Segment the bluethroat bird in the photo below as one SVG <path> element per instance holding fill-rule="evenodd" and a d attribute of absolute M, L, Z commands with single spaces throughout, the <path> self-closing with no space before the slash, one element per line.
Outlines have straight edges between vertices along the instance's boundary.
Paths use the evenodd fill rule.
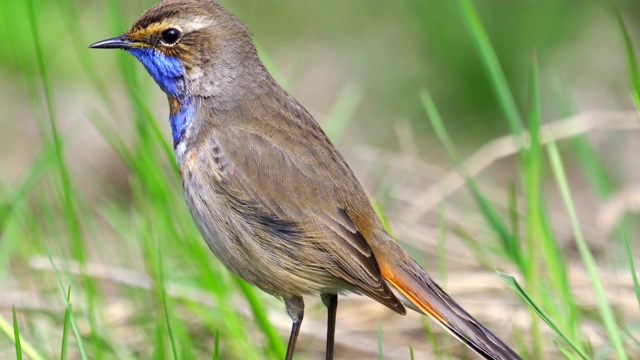
<path fill-rule="evenodd" d="M 485 359 L 521 359 L 518 355 L 459 305 L 386 233 L 363 188 L 346 162 L 308 111 L 278 85 L 260 61 L 247 26 L 213 0 L 167 0 L 157 4 L 139 17 L 128 31 L 121 36 L 93 43 L 90 48 L 123 49 L 137 58 L 168 97 L 173 144 L 188 206 L 203 237 L 212 251 L 233 273 L 266 292 L 283 299 L 293 323 L 285 359 L 292 359 L 304 312 L 303 295 L 319 294 L 328 311 L 326 358 L 332 360 L 338 294 L 348 292 L 364 294 L 404 316 L 406 307 L 427 315 Z"/>

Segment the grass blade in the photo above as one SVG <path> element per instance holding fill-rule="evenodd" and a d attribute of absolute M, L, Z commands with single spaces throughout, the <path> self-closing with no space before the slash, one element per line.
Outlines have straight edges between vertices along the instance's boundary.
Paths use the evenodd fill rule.
<path fill-rule="evenodd" d="M 560 350 L 567 359 L 571 360 L 578 359 L 578 357 L 577 357 L 572 353 L 561 343 L 557 341 L 554 341 L 554 343 Z"/>
<path fill-rule="evenodd" d="M 61 351 L 60 360 L 66 360 L 67 358 L 68 340 L 69 328 L 71 309 L 69 306 L 65 311 L 63 326 L 63 330 L 61 347 Z M 70 304 L 71 287 L 68 287 L 66 301 Z"/>
<path fill-rule="evenodd" d="M 22 352 L 19 328 L 15 307 L 14 305 L 12 308 L 13 321 L 14 339 L 15 348 L 16 352 L 16 359 L 18 360 L 22 360 Z"/>
<path fill-rule="evenodd" d="M 219 332 L 216 331 L 214 337 L 214 345 L 213 360 L 219 360 Z"/>
<path fill-rule="evenodd" d="M 627 60 L 627 64 L 631 85 L 632 96 L 636 109 L 640 111 L 640 72 L 631 37 L 623 18 L 617 6 L 610 0 L 606 0 L 606 2 L 609 6 L 609 8 L 615 19 L 619 30 L 623 39 Z"/>
<path fill-rule="evenodd" d="M 286 354 L 286 349 L 279 334 L 269 320 L 265 309 L 256 293 L 254 288 L 240 278 L 234 277 L 239 288 L 248 302 L 251 308 L 255 322 L 267 338 L 268 339 L 270 352 L 277 358 L 284 358 Z"/>
<path fill-rule="evenodd" d="M 378 201 L 374 199 L 371 200 L 373 206 L 376 213 L 380 219 L 385 230 L 392 238 L 395 238 L 395 234 L 391 228 L 389 221 L 382 207 Z"/>
<path fill-rule="evenodd" d="M 26 1 L 27 18 L 37 66 L 37 74 L 42 90 L 50 134 L 50 140 L 55 151 L 61 196 L 62 209 L 64 213 L 64 219 L 66 223 L 66 229 L 69 233 L 72 255 L 83 265 L 86 261 L 86 254 L 82 237 L 82 232 L 78 213 L 76 196 L 68 165 L 64 155 L 62 138 L 59 131 L 52 86 L 45 60 L 45 56 L 40 37 L 40 31 L 35 9 L 34 0 Z M 87 293 L 87 311 L 92 340 L 95 345 L 100 343 L 95 315 L 99 313 L 96 309 L 97 297 L 97 290 L 91 278 L 82 275 L 83 286 Z M 99 351 L 100 347 L 96 346 L 93 357 L 99 360 L 101 357 Z"/>
<path fill-rule="evenodd" d="M 27 355 L 30 360 L 44 360 L 44 357 L 38 353 L 33 346 L 16 336 L 16 323 L 15 309 L 13 310 L 14 314 L 13 327 L 4 317 L 0 316 L 0 332 L 5 334 L 12 342 L 16 343 L 16 341 L 20 342 L 20 346 L 16 345 L 16 349 L 20 348 L 20 351 Z"/>
<path fill-rule="evenodd" d="M 638 303 L 639 310 L 640 308 L 640 286 L 637 275 L 634 262 L 633 257 L 629 243 L 628 239 L 625 235 L 625 249 L 627 254 L 629 265 L 630 270 L 632 277 L 634 285 L 634 289 Z"/>
<path fill-rule="evenodd" d="M 610 341 L 617 354 L 618 359 L 628 359 L 623 343 L 612 309 L 606 298 L 606 294 L 598 272 L 597 266 L 585 240 L 580 227 L 565 173 L 563 164 L 558 150 L 554 142 L 549 142 L 547 147 L 553 173 L 566 209 L 568 213 L 578 249 L 591 281 L 598 304 L 601 317 L 603 321 Z"/>
<path fill-rule="evenodd" d="M 507 120 L 513 134 L 522 134 L 524 128 L 522 120 L 504 74 L 502 70 L 497 56 L 485 29 L 471 0 L 459 0 L 458 3 L 462 11 L 465 22 L 472 36 L 477 49 L 485 67 L 495 94 Z M 522 145 L 522 137 L 518 136 L 518 145 Z"/>
<path fill-rule="evenodd" d="M 522 163 L 527 201 L 527 235 L 526 268 L 525 275 L 527 288 L 534 299 L 540 299 L 542 277 L 539 276 L 539 271 L 542 261 L 540 250 L 540 241 L 543 237 L 544 227 L 542 223 L 541 182 L 541 146 L 539 137 L 540 111 L 538 83 L 538 71 L 537 62 L 534 55 L 530 75 L 530 90 L 529 99 L 530 103 L 529 118 L 529 147 L 521 151 L 524 160 Z M 542 358 L 542 337 L 539 324 L 539 317 L 532 313 L 532 338 L 533 358 Z"/>
<path fill-rule="evenodd" d="M 378 355 L 379 360 L 383 360 L 384 359 L 383 350 L 382 331 L 381 322 L 379 319 L 377 323 L 378 344 L 378 349 L 379 357 Z"/>
<path fill-rule="evenodd" d="M 362 88 L 353 84 L 347 84 L 341 92 L 337 100 L 332 107 L 328 115 L 322 125 L 323 129 L 329 138 L 335 143 L 339 141 L 344 133 L 358 106 L 361 102 L 364 94 Z"/>
<path fill-rule="evenodd" d="M 178 360 L 178 350 L 170 315 L 168 303 L 165 283 L 164 278 L 164 271 L 162 249 L 162 247 L 159 243 L 157 247 L 158 257 L 157 270 L 159 281 L 160 289 L 159 289 L 161 297 L 163 310 L 167 328 L 174 360 Z"/>
<path fill-rule="evenodd" d="M 487 221 L 491 227 L 499 236 L 502 242 L 503 247 L 508 255 L 518 264 L 522 265 L 517 241 L 509 232 L 507 227 L 503 222 L 495 209 L 491 204 L 482 194 L 473 178 L 469 174 L 462 162 L 450 138 L 434 102 L 432 98 L 427 90 L 421 90 L 420 96 L 423 106 L 438 137 L 451 157 L 454 159 L 458 169 L 469 184 L 469 188 Z"/>
<path fill-rule="evenodd" d="M 87 360 L 88 358 L 84 347 L 82 338 L 80 334 L 78 326 L 73 313 L 69 295 L 64 289 L 60 275 L 49 249 L 47 249 L 48 257 L 54 271 L 58 284 L 59 288 L 62 293 L 65 300 L 65 314 L 69 313 L 69 320 L 75 335 L 78 348 L 82 360 Z"/>
<path fill-rule="evenodd" d="M 39 36 L 39 31 L 34 8 L 33 0 L 28 0 L 27 5 L 29 22 L 38 68 L 39 76 L 43 90 L 51 134 L 51 140 L 53 141 L 64 198 L 64 208 L 68 222 L 69 229 L 75 244 L 74 248 L 75 252 L 74 255 L 80 259 L 84 259 L 81 240 L 80 226 L 75 212 L 74 205 L 71 180 L 66 162 L 63 155 L 63 145 L 58 128 L 58 124 L 53 97 L 53 93 L 47 70 L 45 63 Z"/>
<path fill-rule="evenodd" d="M 500 272 L 498 271 L 499 276 L 510 286 L 545 323 L 560 336 L 561 336 L 566 343 L 584 360 L 589 360 L 590 358 L 579 346 L 578 344 L 574 343 L 571 339 L 553 320 L 534 300 L 527 292 L 524 288 L 521 287 L 514 277 Z"/>

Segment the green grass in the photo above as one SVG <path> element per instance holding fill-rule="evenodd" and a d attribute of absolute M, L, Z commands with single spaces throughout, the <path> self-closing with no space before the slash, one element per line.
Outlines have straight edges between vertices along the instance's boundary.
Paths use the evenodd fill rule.
<path fill-rule="evenodd" d="M 20 174 L 11 177 L 0 162 L 0 295 L 19 289 L 46 303 L 42 308 L 16 303 L 14 308 L 0 309 L 0 349 L 13 349 L 0 355 L 34 359 L 197 359 L 202 358 L 283 359 L 288 331 L 278 330 L 270 319 L 284 312 L 284 305 L 229 274 L 211 254 L 195 226 L 184 203 L 179 176 L 166 128 L 166 105 L 141 65 L 124 52 L 101 52 L 85 49 L 90 42 L 119 34 L 150 4 L 112 0 L 100 4 L 65 1 L 0 1 L 0 32 L 7 43 L 0 50 L 0 74 L 16 82 L 16 92 L 26 96 L 8 101 L 27 104 L 28 116 L 18 119 L 33 126 L 39 140 Z M 546 123 L 574 114 L 576 109 L 561 76 L 549 77 L 543 66 L 551 48 L 544 43 L 512 56 L 528 59 L 523 71 L 514 71 L 512 59 L 501 50 L 501 34 L 485 19 L 494 15 L 490 5 L 463 0 L 448 5 L 434 4 L 439 14 L 426 14 L 418 2 L 406 0 L 398 12 L 388 12 L 388 20 L 403 24 L 401 13 L 414 20 L 411 30 L 421 34 L 434 34 L 429 25 L 416 20 L 433 16 L 449 19 L 458 26 L 452 48 L 471 51 L 463 56 L 480 64 L 476 76 L 484 79 L 479 89 L 467 89 L 460 94 L 483 93 L 469 102 L 492 98 L 492 120 L 508 129 L 518 147 L 511 170 L 515 173 L 511 188 L 503 189 L 504 199 L 496 199 L 486 190 L 487 179 L 466 169 L 466 133 L 454 130 L 460 109 L 441 105 L 442 89 L 415 70 L 404 73 L 392 66 L 388 70 L 400 82 L 388 84 L 388 91 L 407 79 L 418 79 L 420 91 L 407 85 L 397 90 L 415 107 L 407 113 L 416 129 L 434 132 L 464 178 L 476 207 L 465 207 L 467 214 L 482 217 L 487 234 L 461 224 L 452 235 L 447 215 L 459 205 L 446 198 L 434 213 L 437 230 L 437 262 L 425 263 L 447 289 L 451 276 L 447 260 L 450 240 L 456 235 L 489 273 L 496 267 L 501 271 L 495 278 L 509 293 L 509 311 L 527 314 L 529 325 L 505 324 L 499 334 L 527 359 L 543 358 L 549 354 L 578 359 L 605 358 L 626 359 L 640 356 L 639 333 L 640 288 L 636 272 L 638 241 L 632 215 L 617 223 L 617 231 L 603 239 L 591 239 L 576 208 L 576 194 L 590 193 L 603 202 L 620 190 L 613 168 L 597 158 L 599 152 L 584 133 L 567 141 L 542 143 L 540 128 Z M 354 74 L 331 99 L 323 123 L 330 137 L 346 151 L 365 139 L 394 137 L 360 132 L 385 132 L 374 124 L 375 118 L 394 119 L 384 107 L 407 105 L 393 95 L 379 101 L 383 89 L 361 82 Z M 99 195 L 89 194 L 76 169 L 75 146 L 85 135 L 69 130 L 68 117 L 90 123 L 111 149 L 113 160 L 127 174 L 101 188 Z M 626 61 L 628 92 L 637 110 L 640 88 L 633 34 L 627 30 L 628 15 L 608 1 L 604 11 L 620 36 L 619 56 Z M 427 321 L 424 332 L 405 353 L 411 358 L 426 343 L 438 359 L 471 356 Z M 615 300 L 622 291 L 607 282 L 613 270 L 632 279 L 628 286 L 637 301 L 637 309 L 622 309 Z M 91 101 L 77 114 L 68 114 L 65 88 L 79 85 Z M 401 220 L 383 209 L 393 207 L 393 192 L 385 189 L 375 205 L 389 231 Z M 371 350 L 381 359 L 391 340 L 380 321 L 372 332 L 380 348 Z M 573 280 L 577 272 L 585 276 L 593 299 L 581 297 Z M 566 218 L 571 241 L 562 241 L 557 216 Z M 268 56 L 269 40 L 259 47 L 270 68 L 279 67 L 279 62 Z M 50 265 L 47 271 L 35 269 L 33 259 L 48 256 Z M 590 241 L 606 242 L 606 255 L 593 251 Z M 81 166 L 89 171 L 106 165 L 98 159 Z M 374 32 L 380 20 L 375 17 L 361 27 Z M 348 44 L 353 31 L 343 31 L 341 40 Z M 449 38 L 443 35 L 438 45 L 444 51 Z M 396 177 L 376 168 L 379 177 Z M 279 80 L 290 82 L 282 71 L 277 71 Z M 338 16 L 327 13 L 327 26 Z M 372 109 L 366 117 L 359 111 L 362 107 Z M 593 342 L 593 333 L 602 334 L 599 342 Z M 300 358 L 313 355 L 301 348 Z M 460 58 L 450 66 L 465 64 Z M 455 102 L 468 101 L 462 94 Z M 421 124 L 427 114 L 429 125 Z M 561 201 L 547 201 L 554 195 Z"/>
<path fill-rule="evenodd" d="M 511 255 L 511 260 L 520 267 L 529 290 L 528 294 L 512 277 L 501 275 L 520 295 L 532 309 L 532 324 L 530 336 L 532 358 L 543 358 L 543 338 L 538 320 L 544 320 L 581 358 L 589 358 L 585 353 L 576 299 L 572 297 L 564 257 L 559 251 L 559 246 L 549 230 L 547 211 L 542 202 L 541 184 L 542 174 L 539 130 L 541 121 L 537 61 L 534 56 L 530 79 L 529 122 L 528 137 L 524 137 L 518 111 L 497 59 L 472 3 L 468 1 L 459 1 L 470 32 L 475 41 L 479 55 L 484 61 L 486 71 L 507 120 L 514 135 L 514 140 L 519 147 L 522 172 L 522 186 L 527 196 L 526 222 L 527 226 L 526 251 L 522 252 L 518 247 L 518 233 L 507 234 L 505 225 L 496 214 L 495 210 L 480 191 L 475 180 L 467 172 L 446 130 L 442 119 L 431 96 L 426 91 L 422 93 L 424 107 L 438 136 L 466 179 L 471 190 L 487 221 L 500 237 L 507 255 Z M 551 166 L 567 209 L 580 254 L 598 300 L 601 321 L 618 359 L 628 359 L 623 339 L 625 331 L 618 324 L 605 293 L 594 258 L 585 241 L 578 221 L 558 149 L 552 141 L 548 146 Z M 614 12 L 624 38 L 631 70 L 632 84 L 635 84 L 635 59 L 629 36 L 625 29 L 619 13 Z M 562 325 L 558 325 L 544 312 L 543 307 L 553 311 L 552 317 L 561 321 Z M 592 173 L 592 177 L 602 177 L 607 175 Z M 562 348 L 562 352 L 570 356 L 566 349 Z M 535 302 L 543 302 L 542 308 Z M 546 269 L 547 277 L 541 275 Z M 518 254 L 525 254 L 521 259 Z"/>

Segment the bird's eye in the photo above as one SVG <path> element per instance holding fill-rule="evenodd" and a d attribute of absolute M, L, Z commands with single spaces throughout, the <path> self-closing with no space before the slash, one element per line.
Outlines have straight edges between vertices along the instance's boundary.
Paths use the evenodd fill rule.
<path fill-rule="evenodd" d="M 182 33 L 178 30 L 174 28 L 170 28 L 162 32 L 161 36 L 162 40 L 165 44 L 170 45 L 174 44 L 179 38 L 181 34 Z"/>

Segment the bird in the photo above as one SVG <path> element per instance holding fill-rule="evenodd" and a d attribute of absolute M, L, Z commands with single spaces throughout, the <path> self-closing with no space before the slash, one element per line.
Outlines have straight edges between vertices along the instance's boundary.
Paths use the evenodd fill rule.
<path fill-rule="evenodd" d="M 173 146 L 187 205 L 203 238 L 216 257 L 234 274 L 262 290 L 283 300 L 292 324 L 285 360 L 292 360 L 304 314 L 304 296 L 319 296 L 327 309 L 326 359 L 333 359 L 338 295 L 352 292 L 365 295 L 401 315 L 409 308 L 428 316 L 484 359 L 520 359 L 519 355 L 453 300 L 401 247 L 385 230 L 361 184 L 350 167 L 310 113 L 275 81 L 259 58 L 248 26 L 214 0 L 165 0 L 154 5 L 140 16 L 123 35 L 91 44 L 90 48 L 124 50 L 138 59 L 168 98 Z"/>

